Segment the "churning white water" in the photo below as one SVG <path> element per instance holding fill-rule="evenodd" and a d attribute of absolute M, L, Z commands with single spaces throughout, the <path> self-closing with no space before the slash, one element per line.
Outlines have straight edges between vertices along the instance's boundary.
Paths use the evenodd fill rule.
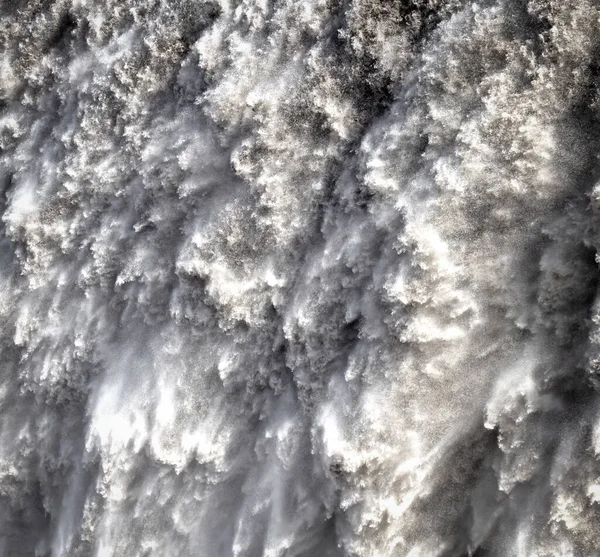
<path fill-rule="evenodd" d="M 10 557 L 535 557 L 600 555 L 600 311 L 596 254 L 600 239 L 600 3 L 581 0 L 0 0 L 0 555 Z"/>

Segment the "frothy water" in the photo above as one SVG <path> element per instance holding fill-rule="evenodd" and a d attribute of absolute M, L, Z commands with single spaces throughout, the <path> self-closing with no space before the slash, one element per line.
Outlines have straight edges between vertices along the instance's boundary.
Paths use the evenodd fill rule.
<path fill-rule="evenodd" d="M 0 3 L 0 362 L 0 555 L 51 557 L 543 557 L 600 555 L 600 309 L 596 301 L 600 236 L 600 6 L 590 0 L 467 1 L 461 0 L 5 0 Z"/>

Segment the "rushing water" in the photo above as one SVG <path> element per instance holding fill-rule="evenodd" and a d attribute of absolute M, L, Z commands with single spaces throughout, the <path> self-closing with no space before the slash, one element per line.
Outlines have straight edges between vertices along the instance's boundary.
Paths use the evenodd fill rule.
<path fill-rule="evenodd" d="M 600 312 L 596 255 L 600 240 L 600 3 L 580 0 L 0 0 L 0 556 L 73 557 L 536 557 L 600 555 Z"/>

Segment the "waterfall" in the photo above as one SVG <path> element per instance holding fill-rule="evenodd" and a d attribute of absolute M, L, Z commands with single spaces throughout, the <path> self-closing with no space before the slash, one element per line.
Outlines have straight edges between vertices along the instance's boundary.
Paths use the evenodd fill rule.
<path fill-rule="evenodd" d="M 0 556 L 19 557 L 588 557 L 600 554 L 600 304 L 597 300 L 600 233 L 600 4 L 586 0 L 0 0 Z"/>

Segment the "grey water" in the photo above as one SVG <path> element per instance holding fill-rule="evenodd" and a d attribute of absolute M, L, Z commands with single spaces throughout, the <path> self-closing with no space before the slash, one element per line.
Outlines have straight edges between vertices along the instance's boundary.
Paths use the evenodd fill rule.
<path fill-rule="evenodd" d="M 600 555 L 600 322 L 598 252 L 600 239 L 600 3 L 581 0 L 0 0 L 0 555 L 10 557 L 581 557 Z"/>

